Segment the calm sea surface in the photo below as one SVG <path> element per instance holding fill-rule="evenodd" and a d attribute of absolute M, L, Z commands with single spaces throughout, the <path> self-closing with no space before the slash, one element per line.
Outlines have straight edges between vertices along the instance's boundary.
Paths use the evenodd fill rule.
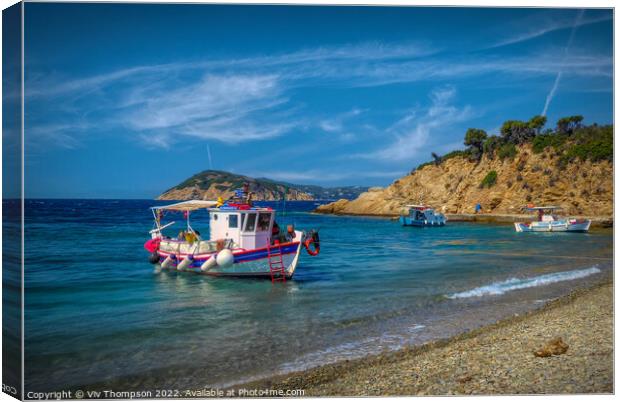
<path fill-rule="evenodd" d="M 26 202 L 26 244 L 25 353 L 26 391 L 46 391 L 110 381 L 124 389 L 180 389 L 227 385 L 255 378 L 398 348 L 449 336 L 537 306 L 576 288 L 612 276 L 612 231 L 593 230 L 590 234 L 515 233 L 513 226 L 449 222 L 445 228 L 404 228 L 391 219 L 325 216 L 308 213 L 316 206 L 311 202 L 287 202 L 286 213 L 277 218 L 281 226 L 291 222 L 301 229 L 320 228 L 322 250 L 318 258 L 302 254 L 294 280 L 273 285 L 269 280 L 215 278 L 189 273 L 156 273 L 143 246 L 153 222 L 149 207 L 157 202 L 146 200 L 30 200 Z M 206 215 L 193 214 L 193 227 L 208 234 Z M 263 203 L 282 209 L 283 204 Z"/>

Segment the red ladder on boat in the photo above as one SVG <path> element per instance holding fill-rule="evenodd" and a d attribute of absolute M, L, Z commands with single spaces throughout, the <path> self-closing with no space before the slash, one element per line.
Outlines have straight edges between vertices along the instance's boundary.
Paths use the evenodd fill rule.
<path fill-rule="evenodd" d="M 268 259 L 272 284 L 278 281 L 282 282 L 286 282 L 286 271 L 283 262 L 281 245 L 277 240 L 273 246 L 267 246 L 268 254 Z M 273 250 L 278 250 L 274 253 Z"/>

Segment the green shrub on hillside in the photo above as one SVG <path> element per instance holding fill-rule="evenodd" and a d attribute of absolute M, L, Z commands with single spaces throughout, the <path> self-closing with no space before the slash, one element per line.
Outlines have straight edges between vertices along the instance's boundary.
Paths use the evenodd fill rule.
<path fill-rule="evenodd" d="M 464 145 L 468 146 L 467 150 L 469 151 L 469 159 L 473 161 L 478 161 L 482 158 L 483 152 L 483 144 L 487 138 L 487 134 L 484 130 L 480 129 L 473 128 L 469 128 L 466 133 L 464 141 Z"/>
<path fill-rule="evenodd" d="M 537 129 L 530 125 L 529 122 L 525 122 L 517 120 L 509 120 L 504 122 L 500 130 L 502 137 L 502 139 L 506 142 L 514 144 L 522 144 L 527 142 L 534 138 L 537 132 Z"/>
<path fill-rule="evenodd" d="M 501 138 L 497 136 L 491 136 L 487 138 L 483 144 L 483 152 L 487 154 L 489 158 L 493 159 L 497 150 L 500 148 L 503 142 Z"/>
<path fill-rule="evenodd" d="M 578 129 L 573 135 L 574 140 L 566 144 L 564 152 L 558 161 L 558 166 L 563 167 L 571 161 L 578 159 L 583 161 L 588 160 L 595 162 L 604 160 L 613 161 L 613 126 L 608 125 L 604 126 L 591 126 Z"/>
<path fill-rule="evenodd" d="M 491 170 L 485 177 L 480 184 L 480 188 L 485 188 L 485 187 L 489 188 L 496 184 L 497 180 L 497 173 L 495 170 Z"/>
<path fill-rule="evenodd" d="M 435 163 L 431 161 L 428 162 L 425 162 L 417 166 L 411 173 L 412 173 L 423 168 L 427 166 L 432 165 Z"/>
<path fill-rule="evenodd" d="M 469 157 L 469 152 L 467 151 L 460 150 L 457 150 L 450 152 L 442 156 L 442 161 L 443 161 L 456 157 Z"/>
<path fill-rule="evenodd" d="M 594 124 L 587 126 L 582 125 L 583 117 L 579 115 L 560 118 L 555 129 L 544 129 L 547 119 L 543 116 L 534 116 L 529 121 L 509 120 L 502 125 L 500 131 L 501 135 L 488 136 L 484 130 L 472 128 L 468 129 L 466 133 L 464 143 L 469 148 L 451 152 L 441 157 L 434 157 L 434 163 L 438 165 L 448 159 L 455 157 L 463 157 L 473 162 L 479 162 L 485 154 L 490 160 L 497 156 L 501 159 L 514 158 L 517 154 L 517 147 L 523 144 L 530 143 L 535 154 L 542 153 L 548 146 L 555 149 L 551 154 L 543 154 L 542 158 L 558 156 L 558 166 L 562 167 L 576 158 L 583 160 L 590 160 L 594 162 L 604 160 L 613 161 L 613 125 L 601 126 Z M 420 165 L 412 171 L 419 170 L 432 162 L 428 162 Z M 528 155 L 523 152 L 523 158 Z"/>
<path fill-rule="evenodd" d="M 497 154 L 500 159 L 503 160 L 507 158 L 513 158 L 517 155 L 517 150 L 515 144 L 511 143 L 506 143 L 500 147 Z"/>
<path fill-rule="evenodd" d="M 532 149 L 534 153 L 541 153 L 548 147 L 552 147 L 556 149 L 560 149 L 565 144 L 567 137 L 561 134 L 551 134 L 542 134 L 535 137 L 532 142 Z"/>
<path fill-rule="evenodd" d="M 435 153 L 432 153 L 433 157 L 433 161 L 426 162 L 419 165 L 412 171 L 412 173 L 417 170 L 424 168 L 426 166 L 439 164 L 449 159 L 457 157 L 462 157 L 467 158 L 470 156 L 470 152 L 467 150 L 455 150 L 444 155 L 438 158 Z"/>

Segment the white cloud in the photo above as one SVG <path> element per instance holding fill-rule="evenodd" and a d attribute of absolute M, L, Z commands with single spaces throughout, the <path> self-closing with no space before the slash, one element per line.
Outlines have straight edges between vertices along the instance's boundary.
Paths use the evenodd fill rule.
<path fill-rule="evenodd" d="M 321 120 L 318 124 L 320 128 L 324 131 L 332 133 L 335 132 L 341 132 L 345 128 L 344 125 L 346 121 L 358 116 L 364 112 L 363 110 L 355 108 L 348 112 L 343 113 Z"/>
<path fill-rule="evenodd" d="M 154 131 L 159 133 L 158 141 L 153 143 L 163 145 L 175 140 L 175 136 L 187 136 L 203 139 L 215 139 L 223 142 L 234 143 L 247 140 L 256 140 L 278 136 L 291 127 L 291 123 L 267 121 L 261 122 L 260 114 L 278 114 L 273 108 L 286 103 L 286 98 L 282 97 L 277 75 L 234 75 L 220 76 L 209 74 L 202 78 L 199 82 L 170 88 L 171 84 L 149 89 L 139 88 L 128 95 L 129 112 L 121 114 L 121 122 L 137 132 Z"/>
<path fill-rule="evenodd" d="M 351 141 L 352 133 L 346 122 L 362 112 L 356 109 L 336 116 L 314 117 L 301 113 L 306 105 L 292 101 L 295 89 L 306 87 L 336 86 L 345 87 L 362 87 L 415 82 L 438 82 L 496 74 L 510 75 L 511 80 L 536 76 L 555 76 L 560 69 L 565 77 L 570 75 L 612 77 L 612 61 L 611 57 L 586 54 L 574 55 L 565 60 L 557 55 L 564 49 L 553 50 L 534 57 L 504 58 L 463 54 L 448 57 L 429 47 L 411 43 L 387 45 L 373 42 L 360 44 L 306 49 L 290 53 L 234 59 L 228 59 L 131 67 L 107 73 L 74 79 L 64 79 L 57 75 L 30 74 L 26 86 L 28 104 L 55 116 L 61 115 L 65 126 L 61 133 L 67 137 L 65 143 L 87 133 L 83 126 L 67 123 L 78 118 L 91 119 L 89 126 L 101 129 L 127 129 L 139 139 L 148 139 L 147 146 L 168 146 L 185 138 L 210 139 L 231 143 L 277 137 L 293 130 L 316 126 L 329 133 L 340 133 L 344 141 Z M 430 130 L 437 126 L 428 116 L 414 126 L 392 134 L 398 136 L 402 150 L 393 154 L 401 158 L 408 152 L 416 152 L 416 143 L 422 143 Z M 436 113 L 440 118 L 458 120 L 469 111 L 443 105 L 444 99 L 432 99 L 436 106 L 426 113 Z M 31 120 L 30 130 L 45 122 L 35 118 Z M 450 98 L 453 94 L 445 91 L 434 95 Z"/>
<path fill-rule="evenodd" d="M 396 139 L 384 148 L 373 152 L 356 156 L 367 158 L 394 161 L 410 160 L 418 156 L 420 152 L 429 153 L 427 147 L 430 134 L 439 130 L 443 130 L 458 122 L 464 121 L 474 116 L 470 106 L 459 108 L 451 104 L 457 94 L 454 87 L 448 86 L 435 89 L 430 93 L 431 105 L 421 113 L 417 111 L 411 111 L 392 126 L 385 131 Z"/>

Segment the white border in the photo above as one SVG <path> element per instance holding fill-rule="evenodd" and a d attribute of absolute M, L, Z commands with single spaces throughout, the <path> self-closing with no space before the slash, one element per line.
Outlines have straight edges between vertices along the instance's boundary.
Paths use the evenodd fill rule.
<path fill-rule="evenodd" d="M 524 0 L 516 1 L 512 0 L 500 2 L 491 0 L 449 0 L 449 5 L 444 1 L 435 0 L 415 1 L 397 1 L 365 0 L 367 1 L 341 0 L 334 1 L 328 0 L 301 1 L 295 0 L 272 0 L 267 2 L 259 0 L 239 0 L 217 1 L 212 0 L 198 1 L 158 0 L 138 1 L 88 1 L 65 0 L 57 2 L 83 3 L 166 3 L 189 4 L 263 4 L 294 5 L 333 5 L 403 6 L 484 7 L 498 7 L 507 8 L 511 7 L 558 8 L 615 8 L 615 3 L 608 0 L 577 1 L 573 0 Z M 21 177 L 22 214 L 21 218 L 22 226 L 22 352 L 22 397 L 24 390 L 23 376 L 24 372 L 24 266 L 24 202 L 25 190 L 24 175 L 25 171 L 24 164 L 25 151 L 24 146 L 24 72 L 25 53 L 24 44 L 25 19 L 24 4 L 22 2 L 22 23 L 21 30 L 22 50 L 21 115 L 22 166 Z M 576 401 L 587 400 L 594 400 L 603 401 L 615 399 L 615 395 L 542 395 L 540 396 L 484 396 L 468 397 L 468 400 L 479 401 L 500 399 L 506 401 L 525 401 L 547 399 Z M 614 98 L 613 107 L 614 125 L 616 120 L 616 95 L 618 91 L 615 76 L 618 72 L 615 60 L 616 51 L 620 38 L 615 28 L 615 9 L 614 10 Z M 614 374 L 619 372 L 616 346 L 619 335 L 616 330 L 614 321 Z M 620 208 L 615 201 L 615 190 L 618 186 L 620 180 L 615 174 L 615 162 L 614 164 L 614 216 L 618 216 Z M 617 255 L 620 242 L 616 236 L 616 226 L 614 226 L 614 259 Z M 4 9 L 16 3 L 14 0 L 0 0 L 0 6 Z M 0 401 L 14 401 L 15 399 L 4 393 L 0 393 Z M 614 288 L 614 319 L 616 312 L 615 308 L 618 295 Z M 439 401 L 442 397 L 425 397 L 424 400 Z M 30 0 L 27 2 L 51 2 L 53 1 Z M 614 133 L 614 155 L 617 150 Z M 402 397 L 398 399 L 414 400 L 410 397 Z M 345 398 L 331 398 L 329 400 L 345 400 Z M 320 400 L 317 398 L 303 398 L 307 400 Z M 2 120 L 2 111 L 0 107 L 0 123 Z M 245 399 L 250 400 L 263 401 L 266 399 Z M 0 165 L 2 162 L 2 156 L 0 151 Z M 0 189 L 2 182 L 2 178 L 0 174 Z M 362 398 L 346 398 L 348 400 Z M 0 81 L 0 93 L 2 88 Z M 0 235 L 2 231 L 0 226 Z M 0 245 L 2 241 L 0 236 Z"/>

